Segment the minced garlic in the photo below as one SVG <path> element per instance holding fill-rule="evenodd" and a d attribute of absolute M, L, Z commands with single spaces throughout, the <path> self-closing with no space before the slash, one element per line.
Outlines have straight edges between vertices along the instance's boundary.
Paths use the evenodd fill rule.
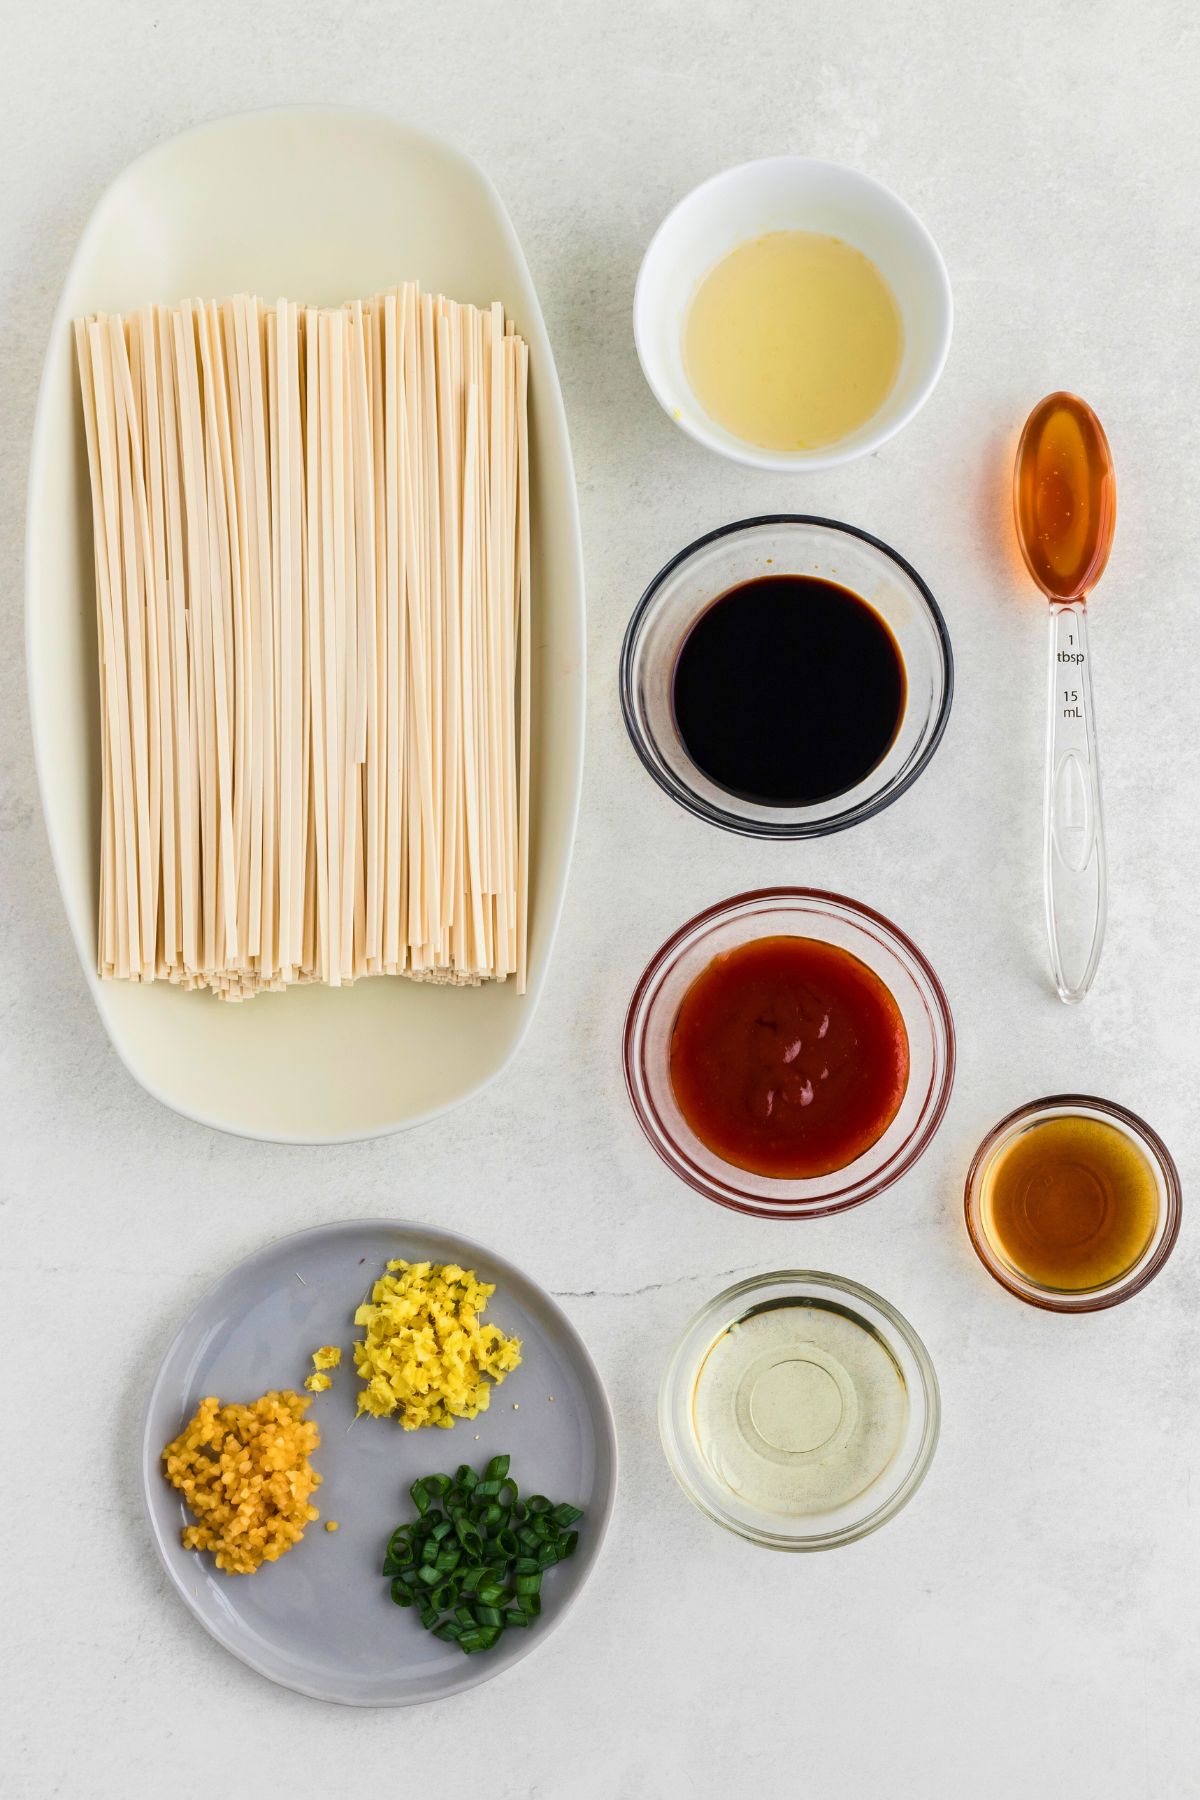
<path fill-rule="evenodd" d="M 311 1401 L 287 1390 L 269 1392 L 250 1405 L 222 1405 L 217 1398 L 205 1398 L 183 1432 L 163 1450 L 166 1478 L 179 1491 L 199 1523 L 185 1528 L 180 1536 L 184 1548 L 212 1551 L 218 1568 L 232 1574 L 254 1573 L 264 1561 L 275 1561 L 302 1538 L 305 1527 L 320 1516 L 309 1498 L 322 1479 L 307 1460 L 320 1443 L 318 1427 L 303 1416 Z"/>
<path fill-rule="evenodd" d="M 395 1415 L 406 1430 L 428 1425 L 450 1428 L 458 1418 L 472 1419 L 488 1407 L 491 1388 L 520 1363 L 520 1340 L 505 1338 L 496 1326 L 480 1324 L 479 1317 L 495 1289 L 458 1265 L 411 1264 L 398 1259 L 387 1264 L 387 1273 L 375 1283 L 370 1300 L 357 1309 L 353 1323 L 366 1329 L 364 1339 L 354 1345 L 355 1366 L 364 1384 L 358 1398 L 358 1410 L 379 1417 Z"/>

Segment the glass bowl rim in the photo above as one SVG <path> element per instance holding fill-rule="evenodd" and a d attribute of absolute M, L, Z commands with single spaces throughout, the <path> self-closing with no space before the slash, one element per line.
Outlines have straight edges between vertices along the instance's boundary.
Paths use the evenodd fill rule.
<path fill-rule="evenodd" d="M 761 514 L 729 522 L 705 532 L 674 554 L 650 581 L 635 606 L 624 635 L 619 666 L 619 696 L 623 720 L 635 753 L 658 787 L 685 810 L 708 823 L 742 836 L 766 840 L 794 841 L 832 835 L 876 816 L 907 792 L 926 769 L 944 737 L 954 698 L 955 664 L 948 626 L 932 590 L 913 566 L 885 540 L 843 521 L 816 514 L 783 512 Z M 870 545 L 894 562 L 914 584 L 934 626 L 944 673 L 943 692 L 928 741 L 910 769 L 899 779 L 865 802 L 819 821 L 772 824 L 764 820 L 752 820 L 713 804 L 660 768 L 647 747 L 652 740 L 643 732 L 634 699 L 633 658 L 651 611 L 665 582 L 683 563 L 710 544 L 736 533 L 789 524 L 816 526 L 835 531 Z"/>
<path fill-rule="evenodd" d="M 1175 1247 L 1181 1224 L 1182 1186 L 1176 1162 L 1161 1136 L 1139 1115 L 1120 1103 L 1087 1093 L 1062 1093 L 1043 1096 L 1012 1109 L 985 1134 L 969 1164 L 964 1187 L 964 1209 L 967 1235 L 983 1267 L 1002 1288 L 1025 1303 L 1060 1315 L 1101 1311 L 1132 1298 L 1160 1273 Z M 1142 1145 L 1161 1176 L 1165 1190 L 1163 1233 L 1146 1263 L 1098 1288 L 1079 1290 L 1075 1299 L 1070 1290 L 1048 1289 L 1029 1277 L 1015 1278 L 993 1252 L 977 1220 L 978 1184 L 984 1167 L 1004 1139 L 1014 1136 L 1016 1128 L 1043 1113 L 1049 1115 L 1082 1108 L 1103 1114 L 1127 1127 Z"/>
<path fill-rule="evenodd" d="M 790 1553 L 809 1553 L 841 1547 L 866 1537 L 891 1520 L 908 1503 L 924 1481 L 939 1443 L 942 1412 L 940 1386 L 930 1353 L 914 1326 L 898 1308 L 875 1290 L 850 1278 L 824 1270 L 788 1267 L 745 1277 L 717 1294 L 691 1316 L 674 1341 L 659 1384 L 657 1415 L 660 1440 L 671 1473 L 689 1501 L 706 1517 L 724 1529 L 758 1546 Z M 740 1524 L 714 1511 L 697 1491 L 676 1453 L 672 1386 L 679 1381 L 687 1342 L 703 1323 L 730 1313 L 730 1304 L 745 1301 L 757 1291 L 781 1284 L 822 1288 L 875 1306 L 906 1344 L 918 1369 L 924 1412 L 920 1441 L 905 1477 L 890 1494 L 860 1520 L 839 1529 L 796 1538 Z"/>
<path fill-rule="evenodd" d="M 622 1034 L 622 1059 L 626 1090 L 635 1118 L 652 1149 L 675 1176 L 707 1200 L 751 1217 L 786 1220 L 828 1217 L 870 1201 L 894 1185 L 916 1165 L 938 1131 L 952 1095 L 957 1063 L 956 1032 L 948 996 L 932 964 L 911 938 L 883 914 L 863 902 L 829 890 L 794 885 L 751 889 L 714 903 L 680 925 L 647 961 L 630 997 Z M 863 1190 L 805 1201 L 765 1201 L 741 1192 L 736 1196 L 718 1191 L 681 1164 L 675 1142 L 654 1126 L 640 1097 L 634 1077 L 634 1041 L 640 1037 L 647 994 L 657 977 L 671 965 L 682 941 L 724 915 L 755 901 L 793 901 L 798 899 L 815 901 L 874 922 L 912 958 L 930 988 L 936 1019 L 941 1022 L 944 1064 L 940 1079 L 906 1143 L 897 1151 L 892 1168 L 886 1164 L 864 1183 Z M 747 1174 L 725 1164 L 732 1176 Z"/>

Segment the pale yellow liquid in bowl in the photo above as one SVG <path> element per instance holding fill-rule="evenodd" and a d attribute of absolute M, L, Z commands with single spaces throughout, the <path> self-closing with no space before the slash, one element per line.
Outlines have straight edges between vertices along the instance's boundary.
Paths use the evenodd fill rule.
<path fill-rule="evenodd" d="M 895 383 L 903 353 L 903 324 L 893 292 L 871 258 L 836 238 L 814 232 L 780 231 L 747 241 L 728 254 L 700 283 L 684 321 L 684 368 L 698 400 L 710 417 L 733 435 L 765 450 L 804 452 L 824 447 L 850 435 L 877 412 Z"/>

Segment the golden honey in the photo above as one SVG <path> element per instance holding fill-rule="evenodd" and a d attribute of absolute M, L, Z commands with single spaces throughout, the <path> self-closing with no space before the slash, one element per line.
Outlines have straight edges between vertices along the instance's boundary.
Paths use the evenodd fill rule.
<path fill-rule="evenodd" d="M 1020 542 L 1031 576 L 1046 595 L 1059 599 L 1074 599 L 1089 593 L 1104 572 L 1115 528 L 1116 486 L 1111 456 L 1103 430 L 1091 409 L 1076 395 L 1059 391 L 1042 401 L 1027 420 L 1017 457 L 1014 496 Z"/>

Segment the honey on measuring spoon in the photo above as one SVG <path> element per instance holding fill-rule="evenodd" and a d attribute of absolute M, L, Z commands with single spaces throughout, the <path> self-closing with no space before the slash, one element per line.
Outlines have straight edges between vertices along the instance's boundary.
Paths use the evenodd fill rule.
<path fill-rule="evenodd" d="M 1027 418 L 1018 449 L 1014 477 L 1014 506 L 1017 532 L 1027 569 L 1050 603 L 1050 645 L 1044 823 L 1044 876 L 1046 923 L 1053 971 L 1059 997 L 1068 1004 L 1082 1000 L 1094 978 L 1102 947 L 1106 915 L 1106 861 L 1089 658 L 1086 602 L 1108 563 L 1116 521 L 1116 483 L 1111 453 L 1102 425 L 1090 407 L 1073 393 L 1056 392 L 1044 398 Z"/>

